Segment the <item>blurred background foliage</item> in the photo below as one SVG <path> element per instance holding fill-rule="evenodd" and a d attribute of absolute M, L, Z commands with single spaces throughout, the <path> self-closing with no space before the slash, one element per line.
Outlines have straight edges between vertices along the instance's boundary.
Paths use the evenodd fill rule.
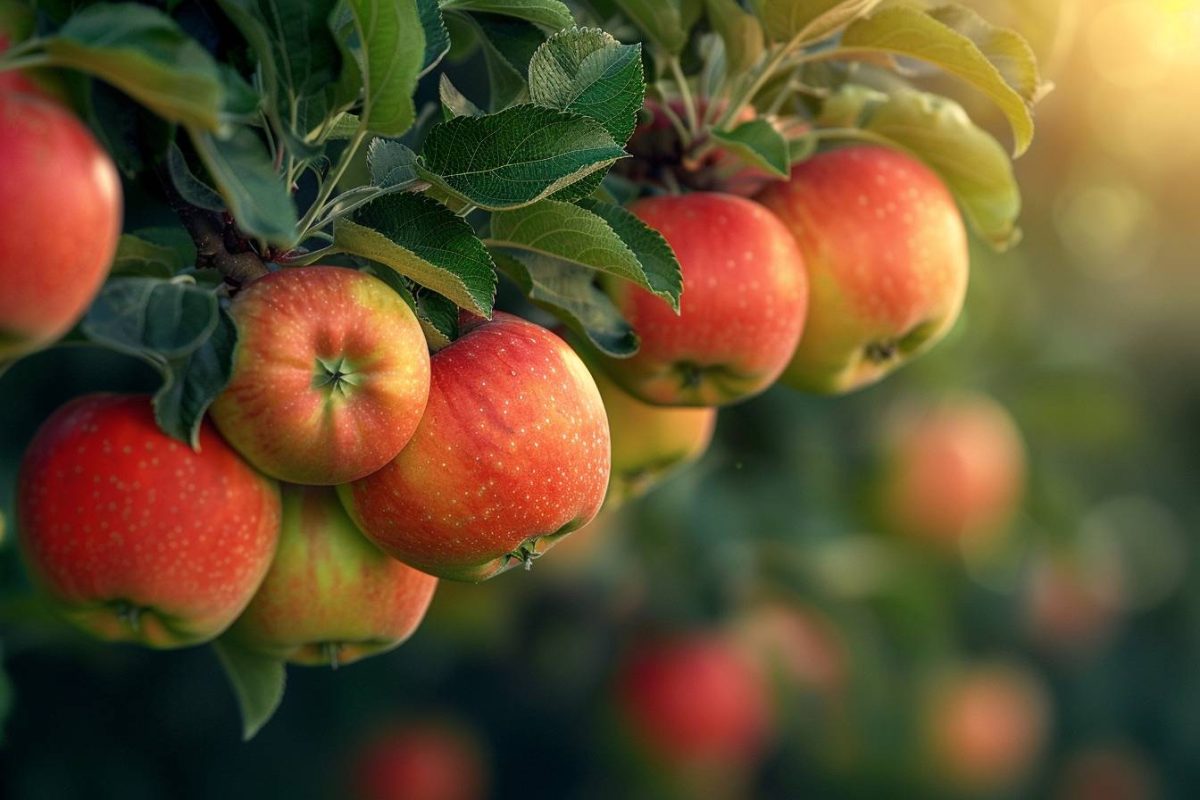
<path fill-rule="evenodd" d="M 648 634 L 701 630 L 744 631 L 763 608 L 783 608 L 808 631 L 777 682 L 768 754 L 739 791 L 763 798 L 947 796 L 1099 798 L 1194 797 L 1200 777 L 1200 577 L 1196 570 L 1200 504 L 1200 246 L 1200 139 L 1193 130 L 1200 94 L 1200 2 L 1191 0 L 977 0 L 972 5 L 1030 37 L 1057 89 L 1039 106 L 1037 142 L 1017 166 L 1025 200 L 1023 245 L 1002 256 L 976 247 L 966 313 L 949 340 L 881 385 L 842 399 L 809 398 L 781 388 L 721 414 L 714 447 L 696 467 L 562 543 L 533 569 L 477 586 L 442 584 L 423 628 L 401 649 L 340 671 L 292 668 L 284 707 L 252 743 L 239 743 L 236 707 L 209 648 L 163 653 L 92 643 L 62 627 L 28 592 L 10 532 L 0 551 L 1 709 L 11 704 L 0 755 L 0 796 L 17 798 L 345 797 L 355 781 L 356 757 L 377 731 L 427 719 L 447 721 L 474 742 L 494 797 L 662 797 L 673 785 L 633 749 L 616 702 L 614 670 L 634 641 Z M 982 547 L 954 548 L 888 531 L 873 502 L 884 465 L 885 431 L 898 409 L 935 404 L 966 391 L 990 396 L 1011 412 L 1029 454 L 1025 500 L 1005 531 Z M 96 389 L 146 390 L 156 382 L 150 371 L 110 353 L 63 347 L 26 359 L 0 380 L 0 505 L 9 519 L 18 456 L 40 421 L 67 398 Z M 1016 750 L 1030 749 L 1028 770 L 1004 769 L 995 781 L 957 777 L 928 732 L 935 696 L 973 665 L 1020 676 L 1025 700 L 981 700 L 953 741 L 969 748 L 973 713 L 1001 732 L 1013 704 L 1030 703 L 1033 721 L 1011 723 Z M 451 72 L 467 93 L 480 72 L 470 61 Z M 985 122 L 990 111 L 982 102 L 968 110 Z"/>

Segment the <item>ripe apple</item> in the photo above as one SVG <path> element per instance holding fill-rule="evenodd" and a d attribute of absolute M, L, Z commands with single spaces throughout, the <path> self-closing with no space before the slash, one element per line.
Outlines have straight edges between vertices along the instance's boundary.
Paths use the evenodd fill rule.
<path fill-rule="evenodd" d="M 1093 559 L 1089 561 L 1063 553 L 1039 554 L 1032 563 L 1024 589 L 1024 608 L 1027 626 L 1034 643 L 1044 650 L 1065 656 L 1092 653 L 1112 636 L 1117 627 L 1126 598 L 1125 576 L 1120 562 L 1114 559 L 1105 562 Z"/>
<path fill-rule="evenodd" d="M 463 322 L 460 338 L 434 354 L 428 407 L 411 442 L 394 460 L 372 475 L 339 488 L 344 504 L 366 535 L 389 554 L 435 576 L 480 582 L 514 565 L 529 562 L 553 545 L 555 539 L 588 523 L 601 508 L 610 473 L 610 438 L 602 400 L 587 367 L 564 341 L 546 329 L 511 315 L 498 312 L 490 322 L 475 318 Z"/>
<path fill-rule="evenodd" d="M 244 463 L 207 422 L 201 428 L 198 452 L 166 436 L 156 427 L 149 396 L 93 394 L 76 399 L 56 411 L 38 431 L 21 464 L 18 493 L 19 540 L 32 575 L 74 624 L 103 639 L 137 642 L 159 648 L 180 647 L 210 640 L 227 628 L 247 605 L 270 566 L 279 534 L 280 504 L 277 486 Z"/>
<path fill-rule="evenodd" d="M 1050 718 L 1049 702 L 1046 690 L 1036 674 L 1020 666 L 999 662 L 985 662 L 968 667 L 944 680 L 933 688 L 925 714 L 926 740 L 935 773 L 942 783 L 975 791 L 986 791 L 1010 788 L 1028 774 L 1046 742 Z"/>
<path fill-rule="evenodd" d="M 389 557 L 365 538 L 349 518 L 332 488 L 284 485 L 282 492 L 282 526 L 278 550 L 263 583 L 229 633 L 248 648 L 306 665 L 344 664 L 397 647 L 415 631 L 427 611 L 438 580 Z"/>
<path fill-rule="evenodd" d="M 872 384 L 943 338 L 959 315 L 967 286 L 969 265 L 966 233 L 954 200 L 934 172 L 912 157 L 894 150 L 871 146 L 854 146 L 822 153 L 794 166 L 789 181 L 770 185 L 756 198 L 783 221 L 795 236 L 807 264 L 811 295 L 806 331 L 782 379 L 796 388 L 823 393 L 844 393 Z"/>
<path fill-rule="evenodd" d="M 949 548 L 986 546 L 1002 533 L 1020 504 L 1026 476 L 1025 449 L 1019 430 L 1008 412 L 996 402 L 982 395 L 963 395 L 903 408 L 893 415 L 885 432 L 883 472 L 878 490 L 879 512 L 886 528 Z"/>
<path fill-rule="evenodd" d="M 214 401 L 210 414 L 221 432 L 243 456 L 266 474 L 297 484 L 333 485 L 361 478 L 385 466 L 409 442 L 421 418 L 429 392 L 429 354 L 419 321 L 398 294 L 377 278 L 351 269 L 315 266 L 280 270 L 255 281 L 239 291 L 230 309 L 240 336 L 229 387 Z"/>
<path fill-rule="evenodd" d="M 764 753 L 773 727 L 767 679 L 747 653 L 727 637 L 711 632 L 700 632 L 637 643 L 619 665 L 616 681 L 616 705 L 631 738 L 659 762 L 681 769 L 712 767 L 740 769 L 755 765 Z"/>
<path fill-rule="evenodd" d="M 612 471 L 606 499 L 606 506 L 614 509 L 626 501 L 642 495 L 680 469 L 699 460 L 707 450 L 712 440 L 717 416 L 716 409 L 664 407 L 647 404 L 625 392 L 597 368 L 593 375 L 603 401 L 609 425 L 612 445 Z"/>
<path fill-rule="evenodd" d="M 458 727 L 439 722 L 414 722 L 375 734 L 351 763 L 355 800 L 484 800 L 488 795 L 488 771 L 481 747 L 474 737 Z"/>
<path fill-rule="evenodd" d="M 0 91 L 0 220 L 0 285 L 0 361 L 18 357 L 42 348 L 65 333 L 83 314 L 106 276 L 114 255 L 120 231 L 122 202 L 120 182 L 114 164 L 89 131 L 63 107 L 34 95 Z"/>
<path fill-rule="evenodd" d="M 604 368 L 623 389 L 646 402 L 661 405 L 718 406 L 745 399 L 767 389 L 784 369 L 804 328 L 808 288 L 800 252 L 782 224 L 761 206 L 737 196 L 707 193 L 648 198 L 637 202 L 630 209 L 651 227 L 659 231 L 675 251 L 681 266 L 684 287 L 679 315 L 666 302 L 628 281 L 610 280 L 605 284 L 610 296 L 641 338 L 641 349 L 630 359 L 599 357 Z"/>
<path fill-rule="evenodd" d="M 813 692 L 832 697 L 840 693 L 845 688 L 848 677 L 848 653 L 845 645 L 831 621 L 818 610 L 790 600 L 773 599 L 757 602 L 735 620 L 733 630 L 736 640 L 761 666 L 768 675 L 781 680 L 785 689 Z"/>

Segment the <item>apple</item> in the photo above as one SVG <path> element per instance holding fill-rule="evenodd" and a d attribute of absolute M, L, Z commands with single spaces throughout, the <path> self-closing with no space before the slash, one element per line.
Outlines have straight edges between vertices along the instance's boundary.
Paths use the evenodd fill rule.
<path fill-rule="evenodd" d="M 848 654 L 846 646 L 830 620 L 818 610 L 793 600 L 771 599 L 758 602 L 745 611 L 733 623 L 733 633 L 736 639 L 768 675 L 780 680 L 785 689 L 813 692 L 830 697 L 840 694 L 848 680 Z"/>
<path fill-rule="evenodd" d="M 1103 562 L 1073 557 L 1066 553 L 1038 554 L 1032 562 L 1023 591 L 1025 620 L 1032 639 L 1041 649 L 1065 656 L 1090 654 L 1109 640 L 1116 630 L 1126 599 L 1125 577 L 1121 563 L 1113 558 Z"/>
<path fill-rule="evenodd" d="M 878 509 L 885 526 L 907 535 L 948 548 L 986 546 L 1005 530 L 1020 504 L 1026 477 L 1026 454 L 1021 434 L 1010 414 L 1000 405 L 984 395 L 965 394 L 910 405 L 893 413 L 885 431 L 882 475 L 878 489 Z"/>
<path fill-rule="evenodd" d="M 250 283 L 237 294 L 230 310 L 240 334 L 231 381 L 212 406 L 211 416 L 223 435 L 245 458 L 268 475 L 293 483 L 333 486 L 363 477 L 388 464 L 410 440 L 423 414 L 429 391 L 429 352 L 418 320 L 400 296 L 378 278 L 346 268 L 314 266 L 280 270 Z"/>
<path fill-rule="evenodd" d="M 440 722 L 419 721 L 376 733 L 351 762 L 351 783 L 355 788 L 353 796 L 356 800 L 484 800 L 488 795 L 488 769 L 480 746 L 474 737 L 459 727 Z"/>
<path fill-rule="evenodd" d="M 625 392 L 597 368 L 592 373 L 604 404 L 610 430 L 612 447 L 612 470 L 605 505 L 615 509 L 626 501 L 640 496 L 682 468 L 699 460 L 707 450 L 712 440 L 717 416 L 716 409 L 703 407 L 695 408 L 664 407 L 647 404 Z"/>
<path fill-rule="evenodd" d="M 1002 662 L 980 662 L 944 678 L 930 693 L 925 715 L 926 743 L 934 772 L 940 783 L 972 791 L 993 791 L 1012 787 L 1028 774 L 1046 743 L 1050 719 L 1048 693 L 1036 674 L 1021 666 Z"/>
<path fill-rule="evenodd" d="M 679 258 L 684 283 L 680 311 L 677 315 L 664 300 L 626 280 L 611 279 L 605 285 L 610 297 L 641 338 L 638 354 L 626 359 L 597 356 L 604 369 L 625 390 L 648 403 L 661 405 L 716 406 L 740 401 L 764 391 L 777 379 L 789 360 L 804 327 L 808 289 L 801 255 L 788 231 L 772 214 L 745 198 L 713 193 L 650 197 L 632 204 L 631 211 L 664 236 Z"/>
<path fill-rule="evenodd" d="M 1145 755 L 1129 745 L 1121 743 L 1091 744 L 1069 755 L 1065 760 L 1054 783 L 1053 800 L 1152 800 L 1163 797 L 1160 775 Z"/>
<path fill-rule="evenodd" d="M 15 358 L 42 348 L 64 334 L 80 318 L 103 283 L 115 253 L 121 225 L 122 199 L 120 183 L 114 163 L 86 128 L 63 107 L 34 95 L 0 91 L 0 220 L 0 285 L 0 361 Z"/>
<path fill-rule="evenodd" d="M 181 647 L 210 640 L 226 629 L 245 608 L 269 568 L 279 534 L 280 504 L 277 486 L 244 463 L 207 422 L 201 426 L 198 451 L 163 434 L 156 426 L 149 396 L 96 394 L 79 397 L 56 411 L 39 429 L 21 463 L 18 492 L 18 536 L 30 573 L 73 623 L 102 639 L 136 642 L 159 648 Z"/>
<path fill-rule="evenodd" d="M 616 707 L 630 737 L 656 761 L 678 769 L 713 768 L 718 772 L 753 767 L 765 753 L 773 727 L 767 678 L 749 656 L 732 640 L 716 632 L 695 632 L 639 642 L 621 659 L 616 678 Z"/>
<path fill-rule="evenodd" d="M 856 390 L 879 380 L 944 337 L 960 314 L 967 286 L 969 262 L 966 232 L 952 196 L 933 171 L 909 155 L 879 146 L 853 146 L 821 153 L 793 167 L 789 181 L 770 185 L 756 198 L 788 226 L 803 252 L 809 275 L 811 297 L 806 331 L 783 376 L 783 382 L 803 390 L 835 394 Z"/>
<path fill-rule="evenodd" d="M 364 537 L 349 518 L 332 488 L 285 485 L 282 490 L 282 527 L 276 555 L 260 588 L 229 633 L 247 648 L 301 664 L 344 664 L 397 647 L 415 631 L 427 611 L 438 580 L 389 557 Z"/>
<path fill-rule="evenodd" d="M 412 440 L 393 461 L 369 476 L 339 488 L 344 505 L 366 535 L 388 554 L 431 574 L 456 580 L 482 581 L 517 564 L 527 564 L 554 544 L 555 539 L 588 523 L 599 511 L 610 475 L 610 437 L 602 400 L 587 367 L 565 342 L 547 329 L 499 311 L 490 322 L 475 317 L 463 321 L 459 338 L 433 356 L 428 407 Z"/>

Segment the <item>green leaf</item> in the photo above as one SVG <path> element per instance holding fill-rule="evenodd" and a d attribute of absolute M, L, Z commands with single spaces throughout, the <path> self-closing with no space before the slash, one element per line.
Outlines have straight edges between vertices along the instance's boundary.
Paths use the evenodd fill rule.
<path fill-rule="evenodd" d="M 632 21 L 659 47 L 671 55 L 678 55 L 683 49 L 687 41 L 679 6 L 676 0 L 616 0 L 617 4 Z"/>
<path fill-rule="evenodd" d="M 745 72 L 757 63 L 764 50 L 764 32 L 758 19 L 753 15 L 744 11 L 736 0 L 706 0 L 708 17 L 713 29 L 720 37 L 724 44 L 726 71 L 730 74 L 739 74 Z"/>
<path fill-rule="evenodd" d="M 45 49 L 51 65 L 76 69 L 96 76 L 120 89 L 165 119 L 208 131 L 217 130 L 221 124 L 223 86 L 217 64 L 203 47 L 186 35 L 170 17 L 154 8 L 134 3 L 109 4 L 103 3 L 88 7 L 71 17 L 55 35 L 46 40 Z"/>
<path fill-rule="evenodd" d="M 457 337 L 458 325 L 458 307 L 451 301 L 431 291 L 418 287 L 418 291 L 425 300 L 425 306 L 420 302 L 413 290 L 414 285 L 406 277 L 385 266 L 370 263 L 366 270 L 387 284 L 403 298 L 417 317 L 430 348 L 436 351 L 450 344 Z M 438 298 L 434 302 L 427 298 Z"/>
<path fill-rule="evenodd" d="M 637 257 L 652 292 L 667 299 L 677 312 L 679 307 L 679 299 L 683 290 L 681 267 L 674 252 L 663 236 L 628 210 L 618 205 L 587 198 L 579 201 L 579 205 L 604 219 Z"/>
<path fill-rule="evenodd" d="M 820 122 L 848 120 L 877 136 L 881 136 L 925 162 L 940 175 L 962 206 L 964 214 L 978 234 L 997 249 L 1005 249 L 1019 241 L 1020 233 L 1016 225 L 1021 207 L 1021 197 L 1010 161 L 1003 147 L 989 134 L 975 125 L 961 106 L 946 98 L 909 89 L 899 89 L 890 96 L 852 85 L 840 90 L 828 100 Z"/>
<path fill-rule="evenodd" d="M 216 191 L 197 177 L 191 170 L 178 144 L 172 143 L 168 149 L 167 158 L 167 171 L 172 183 L 181 196 L 191 205 L 214 212 L 224 212 L 226 208 L 225 203 Z"/>
<path fill-rule="evenodd" d="M 514 210 L 494 213 L 491 220 L 490 247 L 512 248 L 551 257 L 576 265 L 608 273 L 632 281 L 667 300 L 677 309 L 681 284 L 678 270 L 663 269 L 647 271 L 634 253 L 613 227 L 600 214 L 577 205 L 553 200 L 546 200 L 533 205 Z M 664 266 L 659 262 L 652 262 L 652 266 Z M 608 206 L 609 211 L 618 207 Z"/>
<path fill-rule="evenodd" d="M 437 0 L 417 0 L 418 11 L 425 40 L 425 49 L 420 76 L 427 74 L 435 67 L 449 51 L 451 43 L 450 36 L 441 14 Z"/>
<path fill-rule="evenodd" d="M 362 119 L 369 131 L 384 136 L 399 136 L 412 125 L 416 114 L 412 96 L 423 65 L 426 44 L 420 15 L 414 0 L 346 0 L 354 15 L 358 34 L 364 50 L 363 77 L 365 97 Z"/>
<path fill-rule="evenodd" d="M 630 357 L 637 352 L 639 341 L 637 335 L 605 292 L 596 285 L 596 271 L 529 252 L 514 256 L 499 252 L 493 254 L 497 266 L 522 288 L 532 302 L 556 315 L 573 330 L 585 337 L 600 351 L 617 358 Z"/>
<path fill-rule="evenodd" d="M 439 97 L 444 113 L 443 119 L 450 119 L 460 116 L 479 116 L 483 114 L 482 110 L 463 95 L 452 83 L 448 76 L 444 73 L 440 76 L 439 85 Z"/>
<path fill-rule="evenodd" d="M 766 33 L 772 40 L 804 44 L 821 40 L 878 5 L 881 0 L 751 0 L 753 9 L 761 21 Z"/>
<path fill-rule="evenodd" d="M 82 332 L 92 341 L 129 352 L 144 352 L 166 361 L 186 355 L 198 349 L 211 335 L 218 325 L 218 303 L 214 293 L 189 282 L 140 277 L 124 277 L 108 281 L 96 297 L 81 324 Z"/>
<path fill-rule="evenodd" d="M 473 14 L 468 17 L 478 33 L 487 69 L 490 89 L 489 106 L 490 110 L 499 110 L 526 99 L 527 92 L 526 75 L 531 57 L 545 39 L 542 30 L 533 24 L 520 19 L 490 14 Z"/>
<path fill-rule="evenodd" d="M 237 128 L 229 139 L 220 139 L 202 131 L 189 130 L 195 149 L 215 182 L 227 206 L 243 232 L 280 246 L 289 247 L 295 244 L 298 220 L 292 198 L 280 175 L 276 172 L 266 147 L 250 128 Z"/>
<path fill-rule="evenodd" d="M 552 31 L 557 31 L 572 25 L 574 21 L 569 8 L 560 0 L 442 0 L 441 4 L 442 10 L 485 12 L 514 17 L 542 26 Z"/>
<path fill-rule="evenodd" d="M 2 660 L 3 654 L 0 650 L 0 746 L 5 742 L 5 726 L 13 705 L 13 692 L 12 685 Z M 0 536 L 4 533 L 4 516 L 0 512 Z"/>
<path fill-rule="evenodd" d="M 536 104 L 579 113 L 599 121 L 619 144 L 627 142 L 635 127 L 637 113 L 644 101 L 645 84 L 640 45 L 623 45 L 603 30 L 572 28 L 553 35 L 534 53 L 528 67 L 530 98 Z"/>
<path fill-rule="evenodd" d="M 410 148 L 395 140 L 376 138 L 370 143 L 367 153 L 368 164 L 373 185 L 385 189 L 396 189 L 410 185 L 417 180 L 416 155 Z"/>
<path fill-rule="evenodd" d="M 531 204 L 609 165 L 625 154 L 600 123 L 584 116 L 533 105 L 519 105 L 494 114 L 478 117 L 459 117 L 434 126 L 427 136 L 420 168 L 422 175 L 463 199 L 486 209 L 498 210 Z"/>
<path fill-rule="evenodd" d="M 1019 34 L 1014 31 L 994 26 L 973 10 L 960 5 L 947 5 L 931 11 L 929 15 L 970 39 L 1004 77 L 1005 81 L 1029 103 L 1035 102 L 1044 91 L 1045 87 L 1041 79 L 1036 57 L 1030 44 Z"/>
<path fill-rule="evenodd" d="M 166 244 L 159 243 L 144 237 L 144 233 L 140 231 L 134 234 L 124 234 L 120 236 L 117 249 L 111 269 L 111 275 L 148 277 L 167 279 L 183 269 L 195 265 L 195 250 L 193 245 L 190 252 L 190 260 L 188 251 Z"/>
<path fill-rule="evenodd" d="M 153 399 L 156 421 L 160 428 L 172 437 L 188 443 L 195 449 L 199 446 L 199 431 L 204 415 L 213 401 L 227 386 L 231 376 L 238 333 L 233 320 L 224 309 L 220 309 L 216 327 L 210 337 L 188 355 L 171 361 L 164 373 L 164 383 Z"/>
<path fill-rule="evenodd" d="M 248 742 L 271 717 L 281 703 L 285 689 L 286 671 L 282 660 L 250 652 L 220 638 L 213 645 L 215 651 L 235 694 L 243 722 L 243 739 Z"/>
<path fill-rule="evenodd" d="M 88 81 L 91 90 L 87 95 L 87 117 L 90 126 L 125 177 L 132 178 L 158 160 L 167 150 L 174 132 L 172 125 L 149 111 L 121 91 L 102 81 Z"/>
<path fill-rule="evenodd" d="M 782 178 L 788 177 L 790 165 L 787 139 L 769 122 L 760 118 L 743 123 L 731 131 L 713 130 L 711 136 L 746 161 L 764 169 Z"/>
<path fill-rule="evenodd" d="M 335 245 L 346 252 L 381 264 L 449 298 L 459 306 L 486 317 L 490 317 L 496 289 L 496 276 L 490 256 L 468 223 L 431 198 L 419 194 L 401 193 L 386 196 L 373 201 L 358 211 L 354 220 L 338 219 L 334 228 Z"/>
<path fill-rule="evenodd" d="M 846 49 L 888 53 L 919 59 L 936 65 L 971 84 L 991 98 L 1006 115 L 1014 133 L 1014 154 L 1018 156 L 1028 148 L 1033 136 L 1034 126 L 1030 108 L 1025 98 L 1006 81 L 1005 77 L 971 39 L 927 13 L 907 6 L 890 6 L 881 9 L 869 17 L 853 23 L 843 34 L 842 47 Z"/>

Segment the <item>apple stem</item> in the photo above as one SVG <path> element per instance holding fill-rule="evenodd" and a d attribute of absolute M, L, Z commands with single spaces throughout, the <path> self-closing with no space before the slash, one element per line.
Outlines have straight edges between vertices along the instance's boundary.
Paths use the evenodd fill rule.
<path fill-rule="evenodd" d="M 140 632 L 140 617 L 142 612 L 141 608 L 125 601 L 121 601 L 117 606 L 117 613 L 119 618 L 129 627 L 132 632 L 136 634 Z"/>
<path fill-rule="evenodd" d="M 336 642 L 326 642 L 321 645 L 323 650 L 332 670 L 338 669 L 340 662 L 340 653 L 341 645 Z"/>

